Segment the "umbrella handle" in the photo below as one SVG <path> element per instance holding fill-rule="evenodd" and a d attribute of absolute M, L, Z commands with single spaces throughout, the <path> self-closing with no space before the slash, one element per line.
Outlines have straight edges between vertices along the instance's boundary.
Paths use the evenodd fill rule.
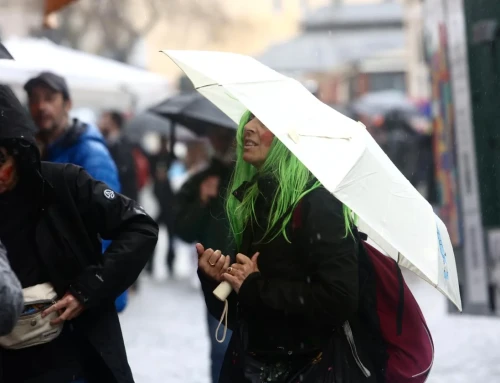
<path fill-rule="evenodd" d="M 222 281 L 218 286 L 213 292 L 216 298 L 223 302 L 225 301 L 232 291 L 233 289 L 231 285 L 226 281 Z"/>

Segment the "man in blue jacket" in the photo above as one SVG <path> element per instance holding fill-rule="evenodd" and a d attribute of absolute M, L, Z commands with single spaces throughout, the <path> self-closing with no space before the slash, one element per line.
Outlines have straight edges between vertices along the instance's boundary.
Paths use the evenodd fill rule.
<path fill-rule="evenodd" d="M 104 182 L 114 190 L 119 191 L 121 190 L 116 166 L 110 155 L 103 137 L 96 126 L 84 123 L 76 119 L 70 120 L 69 113 L 72 107 L 69 89 L 64 78 L 51 72 L 43 72 L 31 79 L 25 84 L 24 88 L 28 95 L 29 109 L 32 117 L 39 130 L 37 135 L 42 153 L 42 160 L 51 162 L 70 163 L 83 167 L 94 179 Z M 120 312 L 126 307 L 127 295 L 125 291 L 116 301 L 116 309 Z M 103 252 L 109 245 L 109 241 L 103 241 Z"/>

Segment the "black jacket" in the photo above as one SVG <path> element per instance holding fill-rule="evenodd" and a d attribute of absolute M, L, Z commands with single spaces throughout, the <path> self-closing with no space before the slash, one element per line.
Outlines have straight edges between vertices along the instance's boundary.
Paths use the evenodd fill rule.
<path fill-rule="evenodd" d="M 33 182 L 33 198 L 37 200 L 40 212 L 36 228 L 36 241 L 38 253 L 53 285 L 60 297 L 69 291 L 87 308 L 72 324 L 74 328 L 90 346 L 88 359 L 93 360 L 92 376 L 88 377 L 90 382 L 107 382 L 132 383 L 133 379 L 127 359 L 119 321 L 114 304 L 114 299 L 134 282 L 145 265 L 157 242 L 158 228 L 156 224 L 136 202 L 110 190 L 104 183 L 94 180 L 82 168 L 68 164 L 40 163 L 38 150 L 34 144 L 32 123 L 15 96 L 0 86 L 0 143 L 17 144 L 21 177 L 31 177 Z M 102 254 L 101 239 L 113 240 L 106 252 Z"/>
<path fill-rule="evenodd" d="M 159 205 L 160 211 L 158 217 L 156 217 L 156 221 L 164 224 L 170 227 L 173 221 L 173 216 L 174 194 L 172 190 L 170 182 L 167 176 L 168 171 L 172 165 L 173 159 L 172 155 L 167 152 L 163 151 L 149 157 L 152 179 L 153 177 L 153 191 Z M 165 173 L 165 178 L 160 180 L 157 175 L 159 171 Z"/>
<path fill-rule="evenodd" d="M 174 225 L 175 233 L 183 240 L 189 243 L 197 241 L 201 243 L 207 248 L 216 248 L 227 254 L 233 251 L 229 237 L 229 226 L 224 207 L 225 196 L 231 173 L 231 168 L 218 160 L 214 159 L 208 168 L 194 175 L 186 181 L 177 194 L 175 199 L 174 212 L 175 221 Z M 206 205 L 202 204 L 200 198 L 200 187 L 202 182 L 208 177 L 213 175 L 220 177 L 219 198 L 213 199 Z"/>
<path fill-rule="evenodd" d="M 138 199 L 138 186 L 135 162 L 133 154 L 133 145 L 126 137 L 122 135 L 115 141 L 108 143 L 108 149 L 117 167 L 118 171 L 121 188 L 121 193 L 131 199 L 136 200 Z"/>
<path fill-rule="evenodd" d="M 322 187 L 315 189 L 304 197 L 301 203 L 302 222 L 299 228 L 292 230 L 292 220 L 287 227 L 290 244 L 281 234 L 270 242 L 262 239 L 275 189 L 273 181 L 259 179 L 258 186 L 261 194 L 257 200 L 255 208 L 257 220 L 246 227 L 240 252 L 249 256 L 259 251 L 258 265 L 260 272 L 250 275 L 243 284 L 238 295 L 234 291 L 229 298 L 229 327 L 234 330 L 220 382 L 239 381 L 234 371 L 235 357 L 245 350 L 266 356 L 314 355 L 323 350 L 334 337 L 339 354 L 347 366 L 340 382 L 369 382 L 357 367 L 342 328 L 345 321 L 349 320 L 357 330 L 358 325 L 357 316 L 359 297 L 359 272 L 357 258 L 358 245 L 352 236 L 346 236 L 342 205 L 332 194 Z M 219 319 L 224 305 L 211 294 L 217 284 L 200 274 L 207 306 L 212 314 Z M 246 184 L 234 193 L 239 199 L 245 193 Z M 363 360 L 364 367 L 371 367 L 369 361 Z M 365 357 L 359 345 L 361 356 Z"/>

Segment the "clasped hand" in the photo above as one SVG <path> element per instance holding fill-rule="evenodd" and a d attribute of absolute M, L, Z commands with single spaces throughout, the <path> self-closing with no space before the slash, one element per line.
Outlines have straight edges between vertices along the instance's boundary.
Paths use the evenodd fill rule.
<path fill-rule="evenodd" d="M 230 264 L 230 257 L 224 255 L 218 250 L 209 249 L 205 250 L 203 245 L 197 243 L 196 247 L 199 259 L 198 260 L 198 267 L 206 276 L 218 282 L 227 281 L 233 288 L 236 293 L 238 293 L 245 279 L 251 274 L 259 271 L 257 264 L 259 253 L 256 253 L 250 258 L 243 254 L 239 253 L 236 257 L 236 263 Z"/>

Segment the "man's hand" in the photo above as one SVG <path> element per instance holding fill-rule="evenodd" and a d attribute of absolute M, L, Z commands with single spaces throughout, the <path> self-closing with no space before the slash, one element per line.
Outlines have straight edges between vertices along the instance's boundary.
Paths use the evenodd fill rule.
<path fill-rule="evenodd" d="M 223 275 L 224 280 L 231 284 L 235 292 L 238 293 L 243 283 L 247 277 L 251 274 L 259 271 L 257 264 L 259 254 L 258 252 L 253 255 L 251 259 L 245 255 L 240 253 L 236 256 L 237 263 L 232 264 Z"/>
<path fill-rule="evenodd" d="M 80 315 L 85 309 L 83 305 L 70 293 L 66 293 L 63 298 L 47 309 L 42 313 L 42 318 L 48 315 L 53 312 L 58 312 L 60 313 L 59 317 L 51 321 L 51 325 L 57 325 L 65 321 L 74 319 Z"/>

